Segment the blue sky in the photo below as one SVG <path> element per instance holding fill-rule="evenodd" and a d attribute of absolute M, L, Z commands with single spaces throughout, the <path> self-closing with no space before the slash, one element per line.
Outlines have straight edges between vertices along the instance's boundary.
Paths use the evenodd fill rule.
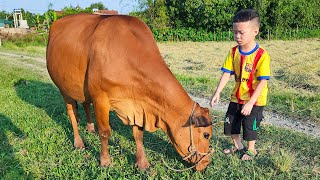
<path fill-rule="evenodd" d="M 137 0 L 0 0 L 0 11 L 4 11 L 11 12 L 14 10 L 12 9 L 17 9 L 22 8 L 32 13 L 38 13 L 42 14 L 48 10 L 48 7 L 51 2 L 53 5 L 52 9 L 57 10 L 61 10 L 63 7 L 73 5 L 71 6 L 76 6 L 78 5 L 83 8 L 90 6 L 90 4 L 98 2 L 102 2 L 109 10 L 116 10 L 121 14 L 127 14 L 135 9 L 137 5 Z"/>

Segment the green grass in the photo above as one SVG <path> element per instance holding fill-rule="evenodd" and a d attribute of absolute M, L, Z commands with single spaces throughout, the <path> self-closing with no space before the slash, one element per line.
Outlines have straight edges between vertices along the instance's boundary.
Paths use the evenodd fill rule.
<path fill-rule="evenodd" d="M 80 116 L 82 120 L 80 124 L 80 133 L 86 145 L 86 150 L 74 150 L 73 145 L 73 132 L 67 116 L 62 98 L 58 90 L 44 71 L 38 71 L 41 69 L 45 70 L 45 66 L 29 59 L 25 60 L 17 58 L 0 57 L 0 168 L 0 179 L 304 179 L 320 179 L 320 157 L 320 139 L 311 137 L 303 134 L 284 129 L 271 126 L 262 126 L 260 133 L 260 139 L 257 144 L 259 155 L 253 162 L 243 162 L 235 155 L 225 156 L 221 150 L 232 145 L 230 139 L 222 134 L 223 126 L 220 122 L 224 115 L 218 112 L 211 112 L 214 122 L 213 137 L 210 142 L 216 150 L 211 157 L 213 161 L 204 172 L 187 171 L 179 173 L 170 170 L 163 165 L 162 158 L 171 166 L 177 169 L 181 169 L 189 167 L 176 152 L 171 144 L 168 144 L 168 138 L 163 132 L 145 133 L 144 140 L 147 157 L 152 166 L 149 170 L 142 172 L 135 167 L 135 144 L 131 132 L 131 128 L 122 124 L 115 114 L 111 113 L 110 118 L 112 130 L 112 136 L 109 142 L 109 149 L 113 164 L 106 168 L 99 167 L 100 140 L 97 134 L 91 134 L 85 131 L 84 111 L 80 108 Z M 205 77 L 191 77 L 183 75 L 176 75 L 185 86 L 194 88 L 189 92 L 203 90 L 200 85 L 218 82 Z M 44 56 L 40 52 L 39 57 Z"/>

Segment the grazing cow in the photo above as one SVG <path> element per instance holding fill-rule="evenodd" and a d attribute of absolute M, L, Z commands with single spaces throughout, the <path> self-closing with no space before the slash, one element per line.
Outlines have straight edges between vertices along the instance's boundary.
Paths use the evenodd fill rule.
<path fill-rule="evenodd" d="M 187 161 L 196 165 L 195 170 L 203 170 L 210 162 L 209 140 L 212 135 L 212 125 L 208 109 L 201 107 L 192 100 L 168 68 L 159 51 L 150 29 L 141 21 L 137 18 L 123 15 L 113 15 L 109 16 L 101 15 L 78 14 L 65 17 L 54 22 L 50 29 L 49 40 L 47 48 L 47 69 L 53 81 L 59 89 L 65 101 L 68 113 L 74 132 L 74 147 L 83 149 L 84 145 L 77 129 L 77 116 L 76 101 L 82 102 L 86 110 L 89 125 L 88 129 L 92 128 L 89 105 L 93 104 L 99 134 L 102 144 L 100 156 L 100 166 L 107 166 L 111 163 L 108 148 L 108 139 L 111 133 L 109 122 L 109 111 L 114 111 L 124 124 L 133 126 L 133 134 L 136 144 L 136 165 L 143 170 L 150 166 L 143 148 L 143 130 L 153 132 L 159 128 L 166 132 L 178 153 Z"/>

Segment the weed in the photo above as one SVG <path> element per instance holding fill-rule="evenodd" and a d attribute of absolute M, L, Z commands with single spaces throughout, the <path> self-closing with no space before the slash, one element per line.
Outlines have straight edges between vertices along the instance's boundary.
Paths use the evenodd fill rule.
<path fill-rule="evenodd" d="M 294 153 L 289 151 L 282 148 L 281 148 L 271 157 L 274 167 L 281 172 L 287 172 L 291 169 L 292 169 L 296 162 Z"/>

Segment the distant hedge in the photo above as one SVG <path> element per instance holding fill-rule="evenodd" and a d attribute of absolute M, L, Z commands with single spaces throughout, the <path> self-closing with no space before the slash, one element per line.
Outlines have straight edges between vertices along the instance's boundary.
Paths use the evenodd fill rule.
<path fill-rule="evenodd" d="M 229 32 L 232 27 L 232 19 L 235 13 L 241 9 L 250 8 L 256 9 L 259 13 L 261 22 L 260 33 L 260 38 L 269 39 L 292 39 L 314 37 L 319 37 L 320 21 L 320 0 L 204 0 L 143 0 L 139 0 L 139 9 L 135 12 L 129 14 L 137 16 L 147 23 L 154 33 L 157 40 L 165 41 L 170 40 L 188 40 L 195 41 L 218 40 L 223 40 L 232 39 Z"/>
<path fill-rule="evenodd" d="M 233 34 L 231 30 L 227 31 L 215 32 L 207 31 L 202 29 L 198 30 L 191 28 L 181 28 L 177 29 L 169 29 L 162 31 L 156 29 L 152 29 L 153 34 L 156 41 L 192 41 L 196 42 L 211 41 L 226 41 L 233 40 Z M 291 40 L 295 39 L 314 38 L 320 38 L 320 29 L 311 30 L 309 29 L 304 29 L 282 30 L 276 30 L 270 29 L 265 32 L 260 32 L 256 39 L 275 40 Z"/>

